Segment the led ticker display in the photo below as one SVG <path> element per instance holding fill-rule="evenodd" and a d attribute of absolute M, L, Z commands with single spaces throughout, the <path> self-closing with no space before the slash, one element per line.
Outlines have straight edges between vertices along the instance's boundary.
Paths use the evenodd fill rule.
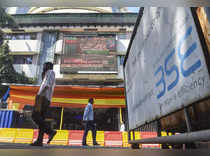
<path fill-rule="evenodd" d="M 114 35 L 106 35 L 94 36 L 88 35 L 84 35 L 82 36 L 68 36 L 64 37 L 64 46 L 61 65 L 61 72 L 64 73 L 76 73 L 79 71 L 93 71 L 91 72 L 98 71 L 117 71 L 116 49 L 116 40 Z"/>

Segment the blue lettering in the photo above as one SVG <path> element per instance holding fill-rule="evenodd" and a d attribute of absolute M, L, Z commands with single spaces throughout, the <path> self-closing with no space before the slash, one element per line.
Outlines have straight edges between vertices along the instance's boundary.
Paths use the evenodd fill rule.
<path fill-rule="evenodd" d="M 199 60 L 196 61 L 192 66 L 185 70 L 184 67 L 184 63 L 189 56 L 194 52 L 197 47 L 197 45 L 195 41 L 187 50 L 186 53 L 182 55 L 181 52 L 181 47 L 184 42 L 190 35 L 192 31 L 192 26 L 190 26 L 187 31 L 183 38 L 180 41 L 178 45 L 178 55 L 181 61 L 181 72 L 184 77 L 188 77 L 190 75 L 200 67 L 201 67 L 201 61 Z"/>
<path fill-rule="evenodd" d="M 171 53 L 166 57 L 165 62 L 165 68 L 166 76 L 170 76 L 173 72 L 176 72 L 176 77 L 174 81 L 167 87 L 168 92 L 169 91 L 175 87 L 178 82 L 179 78 L 179 74 L 178 67 L 175 65 L 174 65 L 170 68 L 168 70 L 167 65 L 169 61 L 173 56 L 175 53 L 175 49 L 173 49 Z"/>
<path fill-rule="evenodd" d="M 158 99 L 162 97 L 165 93 L 166 89 L 166 85 L 164 77 L 164 73 L 163 68 L 164 67 L 160 66 L 155 73 L 155 77 L 160 71 L 161 73 L 161 79 L 156 83 L 156 87 L 160 86 L 162 83 L 163 89 L 162 90 L 157 96 Z"/>

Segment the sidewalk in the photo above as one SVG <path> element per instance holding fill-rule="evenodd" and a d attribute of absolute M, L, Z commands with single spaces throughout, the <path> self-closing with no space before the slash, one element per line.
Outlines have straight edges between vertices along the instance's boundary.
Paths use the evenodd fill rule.
<path fill-rule="evenodd" d="M 34 146 L 30 146 L 29 144 L 15 143 L 0 143 L 0 149 L 128 149 L 130 148 L 120 147 L 110 147 L 94 146 L 72 146 L 64 145 L 66 146 L 62 145 L 53 145 L 43 144 L 43 146 L 42 147 Z"/>

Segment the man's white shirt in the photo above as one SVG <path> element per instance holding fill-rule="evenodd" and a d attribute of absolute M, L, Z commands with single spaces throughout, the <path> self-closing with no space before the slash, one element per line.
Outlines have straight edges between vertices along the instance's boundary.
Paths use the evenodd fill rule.
<path fill-rule="evenodd" d="M 121 124 L 120 130 L 121 132 L 125 131 L 125 125 L 123 124 Z"/>
<path fill-rule="evenodd" d="M 40 95 L 43 90 L 47 85 L 48 87 L 44 93 L 43 92 L 41 96 L 45 96 L 49 101 L 51 101 L 54 90 L 55 84 L 55 74 L 53 70 L 48 70 L 46 73 L 44 78 L 39 89 L 38 95 Z"/>

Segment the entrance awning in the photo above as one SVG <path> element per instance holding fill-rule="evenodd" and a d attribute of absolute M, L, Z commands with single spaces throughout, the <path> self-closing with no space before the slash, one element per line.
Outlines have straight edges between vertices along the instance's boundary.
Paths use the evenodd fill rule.
<path fill-rule="evenodd" d="M 109 87 L 101 88 L 97 88 L 70 86 L 56 86 L 54 92 L 52 101 L 51 106 L 58 107 L 77 108 L 81 108 L 85 107 L 87 103 L 89 98 L 91 97 L 95 98 L 95 102 L 94 107 L 97 108 L 123 108 L 125 107 L 125 103 L 124 88 L 115 88 Z M 19 104 L 19 109 L 21 109 L 26 105 L 34 105 L 34 100 L 39 88 L 38 86 L 21 86 L 11 85 L 10 88 L 10 98 L 14 104 Z"/>

